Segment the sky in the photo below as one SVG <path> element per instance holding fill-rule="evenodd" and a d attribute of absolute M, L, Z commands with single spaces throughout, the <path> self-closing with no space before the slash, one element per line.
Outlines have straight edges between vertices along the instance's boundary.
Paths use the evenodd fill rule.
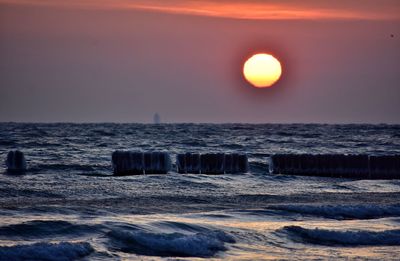
<path fill-rule="evenodd" d="M 255 123 L 400 123 L 400 1 L 392 0 L 327 1 L 209 0 L 149 0 L 145 1 L 125 0 L 70 0 L 0 0 L 0 121 L 32 122 L 151 122 L 156 111 L 164 122 L 228 123 L 232 122 Z M 243 62 L 256 52 L 271 53 L 281 61 L 283 74 L 277 84 L 268 89 L 256 89 L 245 81 L 242 74 Z"/>

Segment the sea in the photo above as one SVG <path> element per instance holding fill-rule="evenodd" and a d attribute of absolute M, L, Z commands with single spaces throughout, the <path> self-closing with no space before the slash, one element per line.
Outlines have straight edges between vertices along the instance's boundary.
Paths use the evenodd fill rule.
<path fill-rule="evenodd" d="M 246 260 L 400 260 L 400 180 L 366 180 L 268 174 L 268 156 L 277 153 L 322 153 L 388 155 L 400 154 L 400 125 L 256 124 L 80 124 L 58 123 L 50 124 L 0 123 L 0 260 Z M 249 173 L 216 175 L 196 174 L 178 174 L 175 167 L 167 174 L 124 176 L 113 176 L 111 155 L 114 150 L 151 151 L 169 152 L 173 163 L 177 154 L 186 152 L 203 153 L 247 153 L 249 160 Z M 17 149 L 24 152 L 29 169 L 21 174 L 8 173 L 4 164 L 8 151 Z"/>

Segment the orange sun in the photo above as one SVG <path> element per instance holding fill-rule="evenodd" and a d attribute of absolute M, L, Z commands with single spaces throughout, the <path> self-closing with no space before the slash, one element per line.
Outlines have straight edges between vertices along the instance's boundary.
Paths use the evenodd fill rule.
<path fill-rule="evenodd" d="M 270 87 L 279 80 L 280 76 L 281 78 L 282 70 L 281 64 L 273 55 L 263 53 L 259 53 L 254 55 L 247 60 L 244 64 L 243 69 L 243 74 L 246 80 L 255 87 L 260 88 Z"/>

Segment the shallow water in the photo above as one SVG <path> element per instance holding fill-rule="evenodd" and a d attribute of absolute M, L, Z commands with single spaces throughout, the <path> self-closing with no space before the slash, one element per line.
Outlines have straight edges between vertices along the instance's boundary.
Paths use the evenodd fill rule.
<path fill-rule="evenodd" d="M 191 260 L 208 258 L 249 260 L 260 259 L 355 259 L 360 258 L 397 260 L 400 255 L 400 180 L 357 180 L 275 175 L 268 174 L 267 156 L 274 153 L 364 153 L 382 155 L 400 154 L 400 125 L 305 125 L 191 124 L 27 124 L 1 123 L 0 128 L 0 157 L 4 159 L 10 149 L 19 149 L 25 153 L 29 169 L 25 175 L 13 175 L 3 172 L 0 177 L 0 260 L 23 260 L 27 258 L 43 260 L 106 259 L 187 259 Z M 249 154 L 250 172 L 245 174 L 223 175 L 178 174 L 174 171 L 167 175 L 149 175 L 116 177 L 112 176 L 111 153 L 116 150 L 169 151 L 174 161 L 176 153 L 191 152 L 239 152 Z"/>

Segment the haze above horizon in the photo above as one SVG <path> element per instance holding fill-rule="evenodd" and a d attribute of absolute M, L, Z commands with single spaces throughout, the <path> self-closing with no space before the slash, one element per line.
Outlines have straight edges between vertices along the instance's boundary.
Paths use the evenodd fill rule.
<path fill-rule="evenodd" d="M 136 0 L 101 1 L 77 0 L 70 1 L 30 0 L 0 0 L 0 121 L 29 122 L 151 122 L 154 113 L 159 112 L 165 122 L 201 122 L 220 123 L 233 122 L 256 123 L 400 123 L 399 102 L 400 96 L 400 5 L 398 1 L 326 1 L 278 1 L 242 0 L 230 1 Z M 283 66 L 282 80 L 268 90 L 255 90 L 244 80 L 241 72 L 244 61 L 256 52 L 271 53 L 281 61 Z"/>

